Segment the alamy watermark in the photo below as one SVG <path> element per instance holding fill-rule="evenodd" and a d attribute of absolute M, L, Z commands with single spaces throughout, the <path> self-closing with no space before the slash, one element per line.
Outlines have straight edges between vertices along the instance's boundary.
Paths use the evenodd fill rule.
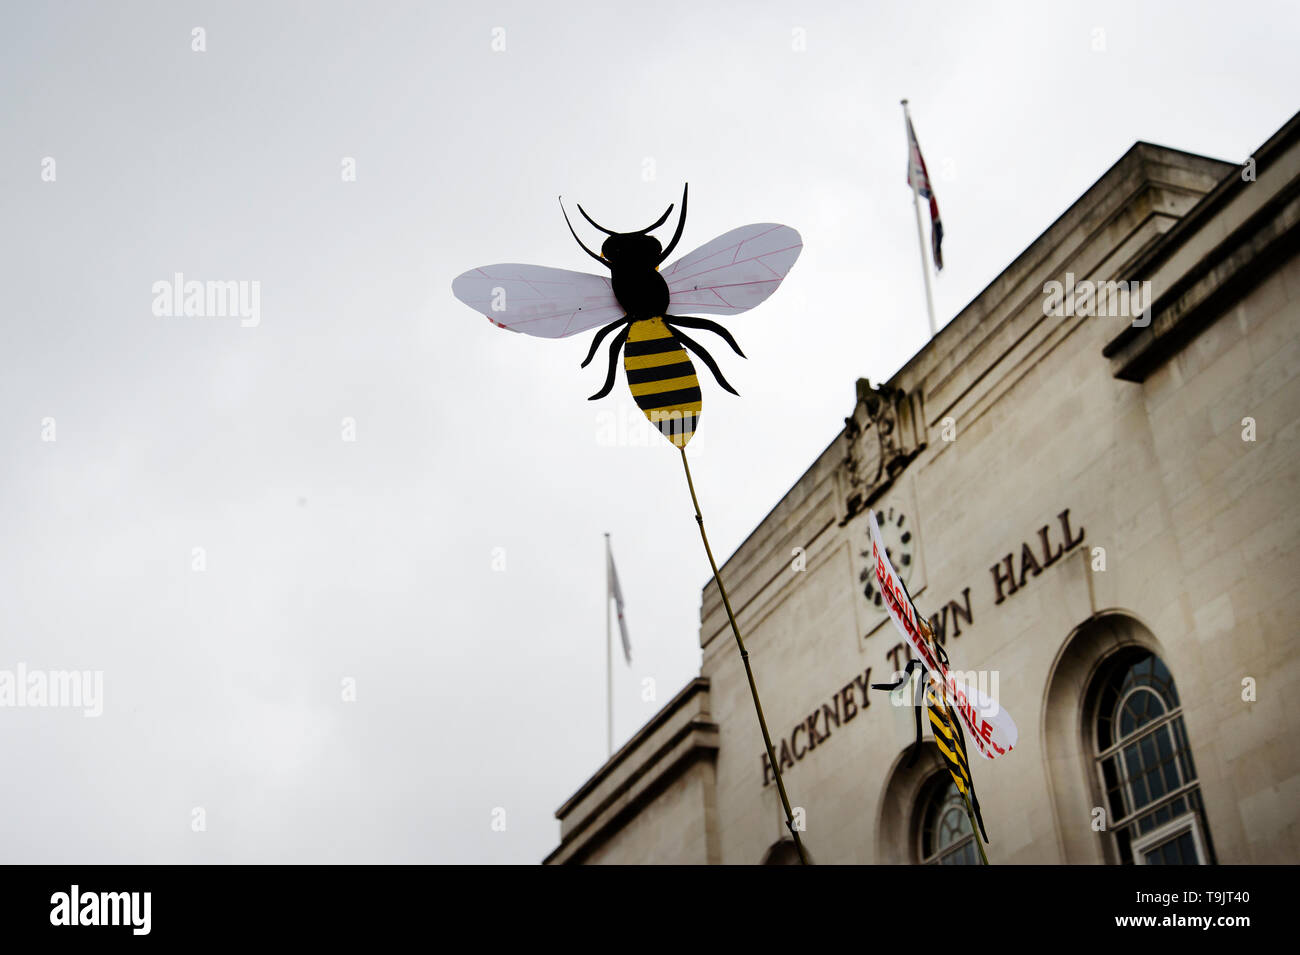
<path fill-rule="evenodd" d="M 1097 281 L 1085 280 L 1076 283 L 1074 274 L 1067 271 L 1064 283 L 1053 280 L 1043 285 L 1043 315 L 1051 317 L 1131 317 L 1134 328 L 1150 326 L 1151 290 L 1149 281 Z"/>
<path fill-rule="evenodd" d="M 998 701 L 1000 674 L 999 670 L 948 670 L 945 677 L 940 680 L 944 687 L 945 698 L 951 703 L 961 699 L 969 701 L 971 710 L 983 716 L 996 716 L 1002 711 Z M 934 692 L 934 683 L 919 675 L 907 681 L 890 693 L 890 704 L 897 707 L 914 707 L 924 702 L 923 694 Z M 895 672 L 894 681 L 904 679 L 905 672 Z"/>
<path fill-rule="evenodd" d="M 159 280 L 152 284 L 153 301 L 152 313 L 159 317 L 238 317 L 242 327 L 256 327 L 260 322 L 260 281 L 254 280 L 202 281 L 185 279 L 183 273 L 175 273 L 171 280 Z"/>
<path fill-rule="evenodd" d="M 129 927 L 135 936 L 148 935 L 151 930 L 151 892 L 147 891 L 82 891 L 78 884 L 72 884 L 69 891 L 53 893 L 50 898 L 51 907 L 49 921 L 52 926 L 116 926 Z"/>
<path fill-rule="evenodd" d="M 79 671 L 30 669 L 20 661 L 14 670 L 0 669 L 0 708 L 80 708 L 85 717 L 99 717 L 103 711 L 103 671 Z"/>
<path fill-rule="evenodd" d="M 655 410 L 647 414 L 634 407 L 617 406 L 603 409 L 596 413 L 594 418 L 595 428 L 594 436 L 597 446 L 613 448 L 648 447 L 661 448 L 665 439 L 672 441 L 671 435 L 681 435 L 688 427 L 693 431 L 699 420 L 699 414 L 686 416 L 679 410 Z M 703 449 L 692 447 L 693 458 L 698 458 Z"/>

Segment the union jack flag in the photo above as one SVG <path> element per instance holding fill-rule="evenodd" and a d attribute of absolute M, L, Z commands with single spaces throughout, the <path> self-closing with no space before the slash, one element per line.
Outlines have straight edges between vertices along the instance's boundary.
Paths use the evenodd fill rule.
<path fill-rule="evenodd" d="M 933 259 L 937 272 L 943 269 L 941 246 L 943 235 L 943 228 L 934 194 L 923 157 L 910 118 L 907 121 L 909 149 L 908 185 L 916 190 L 917 194 L 928 200 L 931 220 L 931 242 Z"/>

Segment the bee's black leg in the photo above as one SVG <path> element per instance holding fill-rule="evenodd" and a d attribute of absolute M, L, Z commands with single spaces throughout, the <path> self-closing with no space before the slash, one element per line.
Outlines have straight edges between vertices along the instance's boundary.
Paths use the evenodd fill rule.
<path fill-rule="evenodd" d="M 726 328 L 714 321 L 695 317 L 675 316 L 665 316 L 665 323 L 671 326 L 677 326 L 710 331 L 718 335 L 732 348 L 734 352 L 742 358 L 746 357 L 731 334 Z"/>
<path fill-rule="evenodd" d="M 718 366 L 712 357 L 704 348 L 683 333 L 678 330 L 674 329 L 673 334 L 680 344 L 686 349 L 697 355 L 712 373 L 719 385 L 727 391 L 738 396 L 738 392 L 730 385 L 722 374 Z"/>
<path fill-rule="evenodd" d="M 914 743 L 909 749 L 909 754 L 903 766 L 910 768 L 915 762 L 920 753 L 923 740 L 922 705 L 924 701 L 925 687 L 925 670 L 920 661 L 914 659 L 908 661 L 902 676 L 896 682 L 884 684 L 871 684 L 871 688 L 892 691 L 898 689 L 911 679 L 911 675 L 914 669 L 920 669 L 921 673 L 918 689 L 920 696 L 914 700 L 915 710 L 916 737 Z"/>
<path fill-rule="evenodd" d="M 588 400 L 596 400 L 607 396 L 611 391 L 616 378 L 617 358 L 629 335 L 630 326 L 623 328 L 611 343 L 609 350 L 609 364 L 607 378 L 602 389 L 594 395 L 590 396 Z"/>
<path fill-rule="evenodd" d="M 923 737 L 922 706 L 924 702 L 925 693 L 924 680 L 924 670 L 921 675 L 921 685 L 917 688 L 920 695 L 915 702 L 915 724 L 916 736 L 914 745 L 904 765 L 909 768 L 914 765 L 922 749 Z"/>
<path fill-rule="evenodd" d="M 584 368 L 591 362 L 599 346 L 608 333 L 626 323 L 630 320 L 625 316 L 624 318 L 608 325 L 600 329 L 593 339 L 588 354 L 579 366 Z"/>

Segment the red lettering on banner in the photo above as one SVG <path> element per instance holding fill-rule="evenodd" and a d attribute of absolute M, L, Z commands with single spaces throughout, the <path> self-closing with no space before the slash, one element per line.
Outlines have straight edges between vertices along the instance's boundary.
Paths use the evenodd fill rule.
<path fill-rule="evenodd" d="M 1008 752 L 992 740 L 993 726 L 980 715 L 964 688 L 958 685 L 945 664 L 937 659 L 929 642 L 920 632 L 915 609 L 877 542 L 876 533 L 872 534 L 872 554 L 875 559 L 875 575 L 883 599 L 893 618 L 906 637 L 911 649 L 921 661 L 931 684 L 942 694 L 946 692 L 961 720 L 969 730 L 971 738 L 985 757 L 993 758 L 990 748 L 1000 755 Z"/>

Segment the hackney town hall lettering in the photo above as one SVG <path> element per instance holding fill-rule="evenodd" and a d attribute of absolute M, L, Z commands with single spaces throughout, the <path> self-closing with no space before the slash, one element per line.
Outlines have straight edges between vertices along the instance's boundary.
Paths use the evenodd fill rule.
<path fill-rule="evenodd" d="M 1058 514 L 1059 532 L 1050 524 L 1042 526 L 1034 537 L 1022 542 L 1019 550 L 1008 553 L 990 567 L 994 606 L 1000 605 L 1083 541 L 1085 528 L 1073 529 L 1068 508 Z M 777 757 L 783 771 L 793 767 L 809 753 L 829 740 L 834 730 L 842 728 L 870 706 L 868 691 L 872 667 L 867 667 L 863 673 L 855 675 L 842 687 L 831 694 L 828 702 L 822 702 L 781 739 Z M 974 624 L 968 585 L 962 589 L 962 602 L 950 600 L 928 620 L 937 640 L 945 645 L 949 634 L 954 638 L 961 636 L 961 623 Z M 884 653 L 894 674 L 901 672 L 907 661 L 907 645 L 900 641 Z M 766 752 L 761 754 L 764 788 L 772 783 L 773 775 Z"/>

